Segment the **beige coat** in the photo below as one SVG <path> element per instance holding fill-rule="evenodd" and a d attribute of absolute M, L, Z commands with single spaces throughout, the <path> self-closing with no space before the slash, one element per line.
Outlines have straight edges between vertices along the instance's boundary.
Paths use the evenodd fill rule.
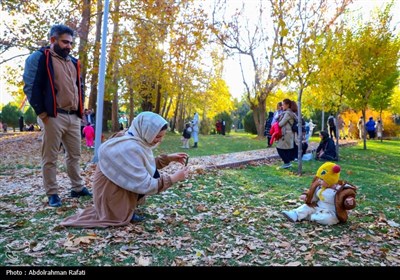
<path fill-rule="evenodd" d="M 295 135 L 292 131 L 292 125 L 294 121 L 297 116 L 293 113 L 291 109 L 288 108 L 288 109 L 283 112 L 279 120 L 279 126 L 281 127 L 282 131 L 282 137 L 278 140 L 277 145 L 276 147 L 280 149 L 293 149 L 294 147 L 294 139 Z"/>
<path fill-rule="evenodd" d="M 123 226 L 129 224 L 132 218 L 134 212 L 137 206 L 144 203 L 145 196 L 138 200 L 139 194 L 135 193 L 120 187 L 107 178 L 97 166 L 94 176 L 93 187 L 93 205 L 86 208 L 81 212 L 66 218 L 59 224 L 65 226 L 92 228 L 98 227 L 102 228 L 112 226 Z M 161 178 L 158 179 L 159 193 L 172 185 L 170 177 L 166 174 L 161 174 Z M 157 168 L 161 168 L 167 166 L 169 163 L 166 154 L 155 158 Z"/>

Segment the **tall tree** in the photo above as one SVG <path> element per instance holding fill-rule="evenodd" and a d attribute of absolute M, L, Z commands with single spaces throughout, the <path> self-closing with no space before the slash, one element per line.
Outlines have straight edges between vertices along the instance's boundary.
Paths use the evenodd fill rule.
<path fill-rule="evenodd" d="M 348 97 L 351 103 L 354 108 L 362 111 L 364 120 L 366 119 L 365 110 L 370 106 L 375 108 L 382 106 L 386 107 L 382 101 L 388 101 L 392 91 L 397 84 L 398 70 L 398 65 L 400 53 L 400 39 L 391 30 L 391 21 L 392 17 L 390 13 L 392 4 L 388 4 L 382 11 L 378 11 L 375 16 L 355 33 L 354 42 L 356 61 L 359 65 L 361 70 L 356 80 L 356 90 L 349 92 Z M 365 133 L 364 132 L 364 149 L 367 149 Z"/>
<path fill-rule="evenodd" d="M 327 30 L 320 38 L 321 44 L 317 44 L 317 48 L 322 47 L 327 50 L 316 58 L 317 67 L 319 71 L 311 73 L 310 84 L 309 88 L 305 90 L 306 94 L 303 99 L 306 104 L 310 104 L 313 107 L 325 111 L 334 112 L 338 124 L 338 114 L 348 106 L 346 95 L 355 90 L 356 86 L 355 80 L 361 70 L 359 66 L 355 61 L 354 49 L 352 47 L 352 30 Z M 339 158 L 339 137 L 335 138 L 337 142 L 336 149 Z M 338 126 L 336 126 L 336 135 L 339 135 Z"/>
<path fill-rule="evenodd" d="M 88 66 L 88 41 L 90 22 L 91 1 L 89 0 L 82 0 L 82 8 L 81 6 L 82 14 L 81 21 L 78 29 L 79 39 L 79 48 L 78 50 L 79 54 L 79 58 L 81 62 L 81 74 L 82 80 L 84 83 L 86 89 L 86 77 Z M 85 91 L 87 94 L 86 90 Z"/>
<path fill-rule="evenodd" d="M 112 109 L 111 113 L 112 127 L 112 131 L 115 132 L 119 130 L 118 116 L 119 100 L 118 96 L 119 82 L 119 77 L 118 73 L 119 67 L 119 61 L 120 39 L 121 34 L 119 32 L 120 18 L 121 16 L 119 12 L 120 10 L 120 0 L 113 1 L 114 7 L 111 18 L 112 18 L 113 26 L 112 38 L 108 58 L 105 92 L 105 99 L 112 100 Z M 107 124 L 106 120 L 103 120 L 104 124 Z M 107 126 L 104 127 L 107 128 Z"/>
<path fill-rule="evenodd" d="M 278 30 L 280 37 L 280 55 L 284 61 L 284 65 L 290 79 L 286 82 L 295 84 L 298 92 L 297 100 L 298 108 L 298 119 L 302 121 L 302 99 L 304 90 L 309 86 L 312 75 L 318 70 L 316 59 L 322 55 L 326 49 L 320 41 L 322 34 L 335 27 L 335 23 L 340 16 L 345 10 L 352 0 L 338 0 L 334 1 L 328 0 L 290 0 L 286 1 L 280 0 L 278 1 L 272 1 L 273 5 L 274 17 L 278 19 L 280 29 Z M 302 149 L 298 148 L 298 174 L 302 175 Z M 302 131 L 301 126 L 298 126 L 298 142 L 301 148 Z"/>
<path fill-rule="evenodd" d="M 266 101 L 271 92 L 275 89 L 286 76 L 286 72 L 279 66 L 281 62 L 277 57 L 279 40 L 282 26 L 275 20 L 266 21 L 272 17 L 265 14 L 267 10 L 263 1 L 260 1 L 256 9 L 256 16 L 250 19 L 248 15 L 246 17 L 245 9 L 251 7 L 243 3 L 242 7 L 232 15 L 222 16 L 220 21 L 219 19 L 220 14 L 226 14 L 226 10 L 229 5 L 226 1 L 215 3 L 213 15 L 213 27 L 214 33 L 220 42 L 225 48 L 229 54 L 238 54 L 239 58 L 243 82 L 246 92 L 246 98 L 253 112 L 254 121 L 256 125 L 258 137 L 263 138 L 265 122 Z M 245 57 L 249 59 L 254 74 L 252 79 L 247 81 L 242 61 Z M 271 5 L 275 5 L 280 1 L 276 0 L 270 0 Z M 254 6 L 252 1 L 251 6 Z"/>
<path fill-rule="evenodd" d="M 91 71 L 90 87 L 89 102 L 88 108 L 95 108 L 97 100 L 97 90 L 99 70 L 100 53 L 101 27 L 102 24 L 103 6 L 102 4 L 103 0 L 97 0 L 96 11 L 97 11 L 96 15 L 95 38 L 93 50 L 93 63 Z M 108 36 L 105 33 L 104 36 Z"/>

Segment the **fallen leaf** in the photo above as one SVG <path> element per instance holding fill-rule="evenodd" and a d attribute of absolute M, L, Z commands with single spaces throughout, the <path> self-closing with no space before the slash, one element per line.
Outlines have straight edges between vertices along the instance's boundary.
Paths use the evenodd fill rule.
<path fill-rule="evenodd" d="M 137 257 L 137 264 L 140 266 L 149 266 L 151 262 L 151 258 L 147 257 L 142 257 L 141 255 L 138 259 Z"/>
<path fill-rule="evenodd" d="M 291 262 L 285 265 L 286 266 L 300 266 L 303 264 L 301 262 L 297 261 L 293 262 Z"/>

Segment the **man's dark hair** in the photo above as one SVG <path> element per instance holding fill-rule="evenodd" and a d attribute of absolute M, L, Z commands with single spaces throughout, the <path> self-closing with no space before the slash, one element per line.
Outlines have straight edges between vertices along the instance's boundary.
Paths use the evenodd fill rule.
<path fill-rule="evenodd" d="M 50 30 L 50 38 L 54 36 L 57 37 L 58 37 L 66 33 L 74 37 L 74 31 L 70 28 L 67 26 L 59 24 L 60 25 L 53 25 Z"/>

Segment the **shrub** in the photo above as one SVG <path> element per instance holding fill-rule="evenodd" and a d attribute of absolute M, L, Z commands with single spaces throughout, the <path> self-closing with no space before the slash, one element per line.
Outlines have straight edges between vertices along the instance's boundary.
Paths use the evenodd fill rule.
<path fill-rule="evenodd" d="M 204 119 L 200 121 L 200 134 L 205 135 L 211 134 L 210 133 L 212 127 L 211 124 L 211 121 L 208 119 Z"/>
<path fill-rule="evenodd" d="M 257 134 L 257 131 L 256 126 L 254 122 L 253 111 L 249 111 L 244 118 L 244 128 L 245 132 L 247 132 L 253 134 Z"/>

